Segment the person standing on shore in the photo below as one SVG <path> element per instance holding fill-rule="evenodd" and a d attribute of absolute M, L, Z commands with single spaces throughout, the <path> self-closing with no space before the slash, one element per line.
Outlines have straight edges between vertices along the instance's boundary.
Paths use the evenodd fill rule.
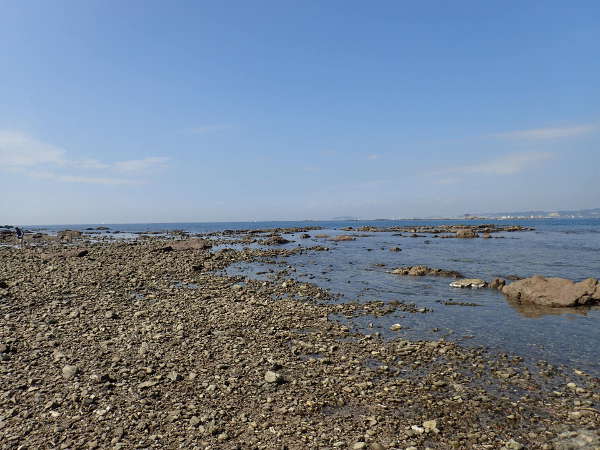
<path fill-rule="evenodd" d="M 18 244 L 22 249 L 24 245 L 24 232 L 20 227 L 16 227 L 15 230 Z"/>

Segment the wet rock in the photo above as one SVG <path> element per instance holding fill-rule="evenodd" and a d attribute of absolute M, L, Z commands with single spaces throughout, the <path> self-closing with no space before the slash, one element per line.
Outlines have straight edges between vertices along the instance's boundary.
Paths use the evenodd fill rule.
<path fill-rule="evenodd" d="M 489 283 L 489 287 L 492 289 L 502 290 L 506 283 L 505 280 L 504 280 L 500 278 L 496 278 Z"/>
<path fill-rule="evenodd" d="M 461 279 L 450 283 L 450 287 L 457 288 L 471 288 L 476 289 L 483 288 L 487 285 L 485 281 L 480 279 Z"/>
<path fill-rule="evenodd" d="M 390 325 L 390 330 L 393 331 L 398 331 L 402 329 L 403 328 L 401 324 L 396 323 L 391 326 Z"/>
<path fill-rule="evenodd" d="M 502 291 L 509 299 L 517 302 L 530 303 L 543 306 L 554 307 L 568 307 L 594 304 L 600 302 L 600 284 L 597 279 L 589 278 L 583 281 L 576 283 L 570 280 L 561 278 L 547 278 L 540 276 L 533 277 L 514 282 L 504 287 Z"/>
<path fill-rule="evenodd" d="M 336 236 L 329 239 L 331 241 L 338 241 L 336 242 L 343 241 L 352 241 L 356 240 L 356 237 L 355 236 L 347 235 L 338 235 L 340 236 Z"/>
<path fill-rule="evenodd" d="M 263 241 L 262 240 L 262 244 L 267 245 L 281 245 L 286 244 L 291 242 L 293 242 L 279 235 L 275 235 Z"/>
<path fill-rule="evenodd" d="M 64 231 L 59 231 L 57 234 L 58 239 L 62 241 L 71 241 L 74 239 L 80 238 L 82 235 L 81 231 L 73 230 L 62 230 Z"/>
<path fill-rule="evenodd" d="M 445 277 L 462 278 L 463 276 L 459 272 L 433 268 L 426 266 L 419 265 L 417 266 L 408 266 L 395 269 L 390 273 L 399 275 L 422 276 L 438 276 Z"/>
<path fill-rule="evenodd" d="M 465 239 L 476 238 L 479 236 L 478 233 L 471 229 L 461 229 L 457 231 L 456 232 L 456 237 L 458 238 Z"/>
<path fill-rule="evenodd" d="M 390 251 L 393 252 L 400 252 L 401 250 L 401 248 L 399 247 L 394 247 L 390 248 Z"/>

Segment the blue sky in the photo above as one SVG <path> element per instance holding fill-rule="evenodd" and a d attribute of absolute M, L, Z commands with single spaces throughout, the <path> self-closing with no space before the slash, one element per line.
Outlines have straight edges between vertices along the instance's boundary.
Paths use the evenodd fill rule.
<path fill-rule="evenodd" d="M 600 4 L 596 1 L 423 1 L 224 1 L 56 1 L 2 0 L 0 12 L 0 222 L 25 224 L 295 219 L 352 216 L 364 218 L 428 216 L 527 209 L 600 208 Z"/>

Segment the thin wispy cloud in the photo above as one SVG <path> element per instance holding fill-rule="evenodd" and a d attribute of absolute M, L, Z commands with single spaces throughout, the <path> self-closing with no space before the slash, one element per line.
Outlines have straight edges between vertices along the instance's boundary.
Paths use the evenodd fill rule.
<path fill-rule="evenodd" d="M 151 171 L 164 168 L 170 159 L 163 157 L 148 157 L 135 160 L 119 161 L 111 163 L 102 162 L 96 159 L 83 159 L 71 158 L 67 151 L 59 147 L 47 143 L 19 131 L 0 130 L 0 170 L 17 172 L 35 178 L 62 182 L 113 185 L 140 184 L 142 180 L 131 178 L 124 178 L 111 176 L 111 172 L 126 173 L 130 176 L 142 175 Z M 103 172 L 101 176 L 94 174 L 80 173 L 74 174 L 65 172 L 76 168 L 80 171 Z"/>
<path fill-rule="evenodd" d="M 370 160 L 376 160 L 380 158 L 380 155 L 376 154 L 370 154 L 366 157 Z"/>
<path fill-rule="evenodd" d="M 162 168 L 166 166 L 170 158 L 162 157 L 148 157 L 143 159 L 124 161 L 117 162 L 113 165 L 115 169 L 120 172 L 145 172 L 156 169 Z"/>
<path fill-rule="evenodd" d="M 230 128 L 230 126 L 228 125 L 209 124 L 205 125 L 202 125 L 188 129 L 190 130 L 187 131 L 193 134 L 205 134 L 224 130 Z"/>
<path fill-rule="evenodd" d="M 24 172 L 27 175 L 34 178 L 50 180 L 61 182 L 72 183 L 96 184 L 107 185 L 124 185 L 141 184 L 142 182 L 138 180 L 108 177 L 99 177 L 61 174 L 50 171 L 29 170 Z"/>
<path fill-rule="evenodd" d="M 482 174 L 483 175 L 512 175 L 531 168 L 535 168 L 554 157 L 554 153 L 548 152 L 523 152 L 507 154 L 490 160 L 475 164 L 469 164 L 441 169 L 430 173 L 432 175 L 444 175 L 441 181 L 446 184 L 459 181 L 456 175 Z"/>
<path fill-rule="evenodd" d="M 596 131 L 599 127 L 596 125 L 586 124 L 588 125 L 579 125 L 566 127 L 543 128 L 512 131 L 493 134 L 489 137 L 518 140 L 520 139 L 529 140 L 547 140 L 572 137 L 576 137 Z"/>
<path fill-rule="evenodd" d="M 42 164 L 63 164 L 65 160 L 65 151 L 57 147 L 45 143 L 35 139 L 23 133 L 11 131 L 4 131 L 0 130 L 0 167 L 25 167 L 34 166 Z"/>

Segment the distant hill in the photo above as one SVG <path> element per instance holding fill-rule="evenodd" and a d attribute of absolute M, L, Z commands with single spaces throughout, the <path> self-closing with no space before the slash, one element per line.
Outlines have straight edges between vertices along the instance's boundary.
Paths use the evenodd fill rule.
<path fill-rule="evenodd" d="M 474 214 L 466 214 L 461 217 L 468 218 L 473 218 L 477 217 L 486 218 L 583 218 L 600 218 L 600 208 L 596 208 L 592 209 L 572 210 L 548 210 L 550 211 L 540 210 L 512 212 L 484 213 Z"/>

